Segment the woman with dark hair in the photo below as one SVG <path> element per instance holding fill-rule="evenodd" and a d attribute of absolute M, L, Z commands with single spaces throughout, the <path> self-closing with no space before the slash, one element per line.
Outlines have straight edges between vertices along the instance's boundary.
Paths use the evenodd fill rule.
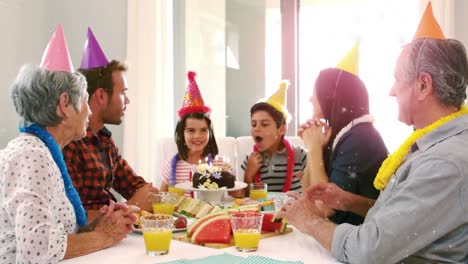
<path fill-rule="evenodd" d="M 213 160 L 218 153 L 218 147 L 215 138 L 210 117 L 211 109 L 205 105 L 197 84 L 194 79 L 195 73 L 190 71 L 188 74 L 189 82 L 183 104 L 182 108 L 178 111 L 179 119 L 175 131 L 175 141 L 179 152 L 165 162 L 161 171 L 162 177 L 162 181 L 159 191 L 168 191 L 169 186 L 173 186 L 178 183 L 190 181 L 190 174 L 192 170 L 192 166 L 209 159 Z"/>
<path fill-rule="evenodd" d="M 311 100 L 313 107 L 313 118 L 301 126 L 299 133 L 308 148 L 308 158 L 307 165 L 302 182 L 304 190 L 310 185 L 322 182 L 334 183 L 339 188 L 366 198 L 371 205 L 380 193 L 372 184 L 383 161 L 387 156 L 387 149 L 379 133 L 372 124 L 374 118 L 369 115 L 369 100 L 365 85 L 357 76 L 347 71 L 336 68 L 330 68 L 321 71 L 316 80 L 313 94 Z M 359 215 L 351 212 L 327 209 L 322 206 L 324 214 L 336 223 L 348 223 L 357 225 L 362 223 L 364 219 L 363 215 Z"/>

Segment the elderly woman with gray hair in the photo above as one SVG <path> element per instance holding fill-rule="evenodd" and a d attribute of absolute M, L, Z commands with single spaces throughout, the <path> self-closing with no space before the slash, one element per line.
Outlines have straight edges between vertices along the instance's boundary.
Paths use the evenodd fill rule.
<path fill-rule="evenodd" d="M 112 246 L 126 237 L 127 233 L 133 230 L 132 224 L 136 219 L 125 204 L 112 203 L 100 209 L 100 215 L 91 223 L 87 223 L 86 215 L 78 195 L 71 182 L 60 149 L 72 140 L 80 139 L 85 136 L 90 111 L 87 103 L 86 80 L 81 74 L 62 71 L 51 71 L 35 66 L 23 66 L 12 86 L 12 97 L 16 110 L 20 117 L 20 135 L 9 142 L 6 148 L 0 151 L 0 263 L 54 263 L 64 258 L 71 258 Z"/>

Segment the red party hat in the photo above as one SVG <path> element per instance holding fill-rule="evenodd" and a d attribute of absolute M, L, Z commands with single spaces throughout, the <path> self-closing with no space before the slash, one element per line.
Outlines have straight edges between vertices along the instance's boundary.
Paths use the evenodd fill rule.
<path fill-rule="evenodd" d="M 186 115 L 192 113 L 203 113 L 208 115 L 211 113 L 211 109 L 205 105 L 203 98 L 196 82 L 195 77 L 196 73 L 191 71 L 190 70 L 187 74 L 189 82 L 186 91 L 184 98 L 182 107 L 178 111 L 179 118 L 183 118 Z"/>

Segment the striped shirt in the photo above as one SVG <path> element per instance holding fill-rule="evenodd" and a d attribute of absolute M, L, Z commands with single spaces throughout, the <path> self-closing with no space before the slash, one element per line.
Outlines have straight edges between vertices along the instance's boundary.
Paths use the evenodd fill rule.
<path fill-rule="evenodd" d="M 190 181 L 190 172 L 192 169 L 192 164 L 189 163 L 184 160 L 180 159 L 177 161 L 176 168 L 176 176 L 175 183 L 184 183 L 182 182 Z M 161 170 L 161 173 L 163 181 L 168 185 L 169 185 L 169 180 L 171 176 L 171 169 L 172 158 L 170 158 L 165 161 Z"/>
<path fill-rule="evenodd" d="M 287 171 L 287 155 L 285 147 L 284 149 L 273 154 L 269 160 L 267 153 L 262 153 L 263 159 L 263 164 L 260 168 L 260 173 L 262 182 L 268 184 L 268 191 L 275 192 L 282 192 L 285 182 Z M 293 171 L 293 177 L 290 190 L 293 191 L 301 191 L 301 186 L 300 177 L 297 177 L 298 173 L 302 173 L 305 168 L 307 159 L 307 155 L 305 151 L 299 146 L 293 146 L 295 158 L 294 166 Z M 245 171 L 247 164 L 248 158 L 248 154 L 245 158 L 241 168 Z"/>

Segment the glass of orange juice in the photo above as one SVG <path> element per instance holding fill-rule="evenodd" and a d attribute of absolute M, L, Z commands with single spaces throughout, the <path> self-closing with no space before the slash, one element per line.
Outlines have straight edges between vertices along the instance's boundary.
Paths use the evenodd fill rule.
<path fill-rule="evenodd" d="M 170 242 L 172 237 L 173 223 L 173 218 L 171 215 L 161 214 L 152 214 L 141 217 L 142 228 L 145 246 L 147 254 L 151 256 L 164 255 L 169 252 Z"/>
<path fill-rule="evenodd" d="M 258 248 L 261 232 L 263 214 L 256 212 L 240 212 L 231 214 L 230 218 L 232 229 L 234 235 L 235 245 L 237 250 L 243 252 L 249 252 L 256 251 Z"/>
<path fill-rule="evenodd" d="M 175 193 L 179 196 L 184 196 L 185 194 L 185 190 L 172 186 L 169 186 L 168 188 L 168 192 L 171 193 Z"/>
<path fill-rule="evenodd" d="M 174 193 L 166 192 L 160 192 L 152 195 L 152 205 L 153 213 L 156 214 L 163 214 L 172 215 L 174 212 L 176 202 L 178 198 L 178 195 Z"/>
<path fill-rule="evenodd" d="M 252 200 L 268 199 L 267 198 L 267 184 L 261 183 L 251 183 L 250 185 L 249 183 L 250 194 L 249 198 Z"/>

